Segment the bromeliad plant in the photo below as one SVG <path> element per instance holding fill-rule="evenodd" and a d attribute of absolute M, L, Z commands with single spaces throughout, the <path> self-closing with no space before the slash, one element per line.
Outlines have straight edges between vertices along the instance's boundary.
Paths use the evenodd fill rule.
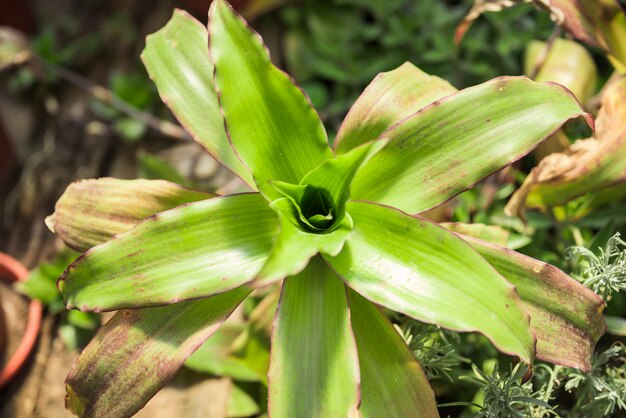
<path fill-rule="evenodd" d="M 57 283 L 68 308 L 89 311 L 120 310 L 98 333 L 69 373 L 66 383 L 68 409 L 81 416 L 129 416 L 139 410 L 254 289 L 284 281 L 273 328 L 269 376 L 269 414 L 273 417 L 437 417 L 434 397 L 425 375 L 401 337 L 376 304 L 419 320 L 459 331 L 480 331 L 504 352 L 530 364 L 534 357 L 587 370 L 593 348 L 603 329 L 601 299 L 556 268 L 485 241 L 452 233 L 416 215 L 443 203 L 495 171 L 527 153 L 569 119 L 581 116 L 592 122 L 566 88 L 517 77 L 504 77 L 458 92 L 444 80 L 427 75 L 408 63 L 375 79 L 352 108 L 330 149 L 323 125 L 307 99 L 288 76 L 273 66 L 260 37 L 222 0 L 215 0 L 210 8 L 208 30 L 180 10 L 162 30 L 149 37 L 142 58 L 161 95 L 181 123 L 207 151 L 249 185 L 253 192 L 219 197 L 194 191 L 163 181 L 99 179 L 73 183 L 62 196 L 47 223 L 69 246 L 86 252 L 68 267 Z"/>

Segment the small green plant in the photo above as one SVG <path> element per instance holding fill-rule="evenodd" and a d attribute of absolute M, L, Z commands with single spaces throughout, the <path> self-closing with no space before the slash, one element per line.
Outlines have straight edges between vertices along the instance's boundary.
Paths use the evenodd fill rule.
<path fill-rule="evenodd" d="M 626 290 L 626 247 L 626 242 L 624 242 L 618 232 L 610 238 L 604 248 L 598 248 L 599 255 L 584 247 L 580 246 L 571 247 L 568 251 L 570 258 L 577 255 L 582 257 L 580 278 L 583 284 L 601 296 L 604 300 L 608 300 L 612 294 Z"/>
<path fill-rule="evenodd" d="M 564 87 L 505 76 L 458 92 L 444 80 L 427 75 L 409 63 L 376 77 L 352 108 L 330 148 L 324 126 L 304 94 L 287 75 L 273 65 L 260 37 L 222 0 L 211 4 L 208 29 L 178 10 L 164 28 L 149 37 L 142 58 L 163 99 L 195 140 L 248 185 L 250 192 L 223 196 L 197 192 L 166 181 L 98 179 L 70 185 L 46 223 L 71 247 L 86 252 L 69 266 L 57 282 L 67 308 L 85 311 L 119 311 L 99 332 L 82 354 L 66 379 L 67 407 L 79 416 L 130 416 L 141 408 L 254 289 L 283 284 L 274 322 L 268 376 L 268 412 L 274 417 L 392 417 L 437 417 L 434 395 L 423 371 L 403 339 L 376 305 L 455 331 L 479 331 L 500 350 L 528 364 L 537 358 L 588 370 L 591 352 L 602 331 L 602 300 L 558 269 L 507 249 L 449 231 L 416 215 L 436 207 L 523 155 L 571 118 L 589 117 Z"/>
<path fill-rule="evenodd" d="M 618 342 L 614 344 L 602 353 L 594 356 L 592 371 L 588 373 L 584 373 L 578 370 L 570 370 L 566 377 L 565 390 L 570 391 L 576 389 L 576 403 L 573 408 L 574 416 L 597 418 L 612 416 L 616 410 L 626 411 L 626 350 L 623 344 Z"/>
<path fill-rule="evenodd" d="M 470 382 L 479 387 L 483 394 L 482 404 L 472 416 L 483 418 L 524 418 L 533 416 L 533 408 L 540 407 L 547 411 L 551 411 L 550 405 L 539 398 L 538 394 L 533 393 L 531 382 L 523 383 L 524 377 L 528 372 L 528 366 L 517 365 L 511 368 L 508 373 L 501 373 L 496 363 L 492 374 L 487 374 L 475 365 L 471 365 L 475 375 L 466 377 Z"/>
<path fill-rule="evenodd" d="M 451 382 L 454 380 L 450 374 L 464 359 L 456 352 L 455 347 L 450 341 L 451 340 L 458 344 L 458 335 L 454 333 L 443 330 L 435 326 L 422 323 L 415 321 L 407 321 L 402 327 L 397 327 L 402 334 L 407 345 L 414 355 L 424 370 L 428 379 L 432 380 L 440 378 L 444 378 Z"/>
<path fill-rule="evenodd" d="M 62 340 L 68 348 L 75 349 L 86 345 L 93 336 L 100 324 L 100 319 L 98 315 L 90 312 L 70 311 L 65 311 L 62 298 L 55 285 L 57 278 L 65 269 L 68 263 L 77 257 L 77 253 L 64 248 L 51 262 L 41 264 L 30 273 L 27 281 L 17 284 L 17 289 L 31 298 L 41 301 L 45 306 L 49 314 L 60 316 L 59 333 Z"/>

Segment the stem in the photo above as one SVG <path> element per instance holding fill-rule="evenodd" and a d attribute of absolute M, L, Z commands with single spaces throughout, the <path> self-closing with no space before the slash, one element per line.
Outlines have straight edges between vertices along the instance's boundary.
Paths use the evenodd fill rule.
<path fill-rule="evenodd" d="M 580 229 L 578 227 L 571 225 L 570 228 L 576 245 L 579 246 L 584 246 L 584 240 L 581 233 Z"/>
<path fill-rule="evenodd" d="M 85 91 L 97 99 L 115 108 L 119 111 L 140 122 L 154 130 L 166 136 L 181 140 L 192 140 L 191 136 L 183 129 L 179 126 L 173 123 L 158 118 L 151 114 L 142 111 L 132 106 L 115 96 L 110 90 L 91 81 L 59 65 L 49 62 L 34 54 L 31 54 L 30 61 L 62 79 Z"/>

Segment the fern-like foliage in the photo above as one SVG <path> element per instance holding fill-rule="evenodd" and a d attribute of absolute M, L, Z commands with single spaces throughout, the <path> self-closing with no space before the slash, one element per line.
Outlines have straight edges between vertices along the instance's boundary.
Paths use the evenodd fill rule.
<path fill-rule="evenodd" d="M 613 294 L 626 290 L 626 242 L 622 240 L 618 232 L 607 241 L 605 248 L 599 248 L 599 254 L 594 254 L 594 252 L 584 247 L 580 246 L 570 247 L 568 250 L 568 257 L 581 256 L 581 261 L 579 265 L 580 271 L 579 277 L 582 283 L 606 300 Z"/>

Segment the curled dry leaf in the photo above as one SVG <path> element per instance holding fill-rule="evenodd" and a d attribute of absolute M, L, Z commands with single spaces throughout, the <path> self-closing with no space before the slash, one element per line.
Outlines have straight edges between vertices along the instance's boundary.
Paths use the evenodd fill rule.
<path fill-rule="evenodd" d="M 455 34 L 455 43 L 459 43 L 473 22 L 484 12 L 495 12 L 519 4 L 532 2 L 538 7 L 549 12 L 553 20 L 575 38 L 589 45 L 603 49 L 611 56 L 613 64 L 623 69 L 626 64 L 626 43 L 622 41 L 626 35 L 626 16 L 617 0 L 475 0 L 474 5 L 457 27 Z"/>
<path fill-rule="evenodd" d="M 514 194 L 504 210 L 510 215 L 516 214 L 523 218 L 525 207 L 540 207 L 561 205 L 578 196 L 623 182 L 626 178 L 626 109 L 622 106 L 626 99 L 626 77 L 622 77 L 614 82 L 605 92 L 596 124 L 597 129 L 594 137 L 576 142 L 566 152 L 553 154 L 542 160 L 538 166 L 533 169 L 520 188 Z"/>

